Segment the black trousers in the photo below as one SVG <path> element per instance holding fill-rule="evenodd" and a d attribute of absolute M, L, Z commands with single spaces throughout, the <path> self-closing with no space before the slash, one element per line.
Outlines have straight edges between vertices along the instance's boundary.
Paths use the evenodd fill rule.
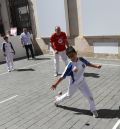
<path fill-rule="evenodd" d="M 34 54 L 32 44 L 28 44 L 30 45 L 25 45 L 26 55 L 29 60 L 30 55 L 29 57 L 29 50 L 30 50 L 32 58 L 34 58 Z"/>

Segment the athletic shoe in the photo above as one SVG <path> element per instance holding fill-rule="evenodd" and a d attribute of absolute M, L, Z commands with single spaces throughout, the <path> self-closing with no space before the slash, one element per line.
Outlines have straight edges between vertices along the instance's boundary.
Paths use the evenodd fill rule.
<path fill-rule="evenodd" d="M 57 108 L 59 106 L 57 100 L 58 96 L 55 97 L 55 102 L 54 103 Z"/>
<path fill-rule="evenodd" d="M 57 77 L 58 75 L 58 73 L 56 73 L 55 72 L 54 77 Z"/>
<path fill-rule="evenodd" d="M 10 69 L 13 71 L 16 69 L 12 68 Z"/>
<path fill-rule="evenodd" d="M 96 110 L 92 112 L 94 118 L 97 118 L 98 116 L 98 114 Z"/>
<path fill-rule="evenodd" d="M 8 69 L 8 72 L 10 72 L 12 71 Z"/>
<path fill-rule="evenodd" d="M 61 73 L 55 73 L 54 76 L 55 77 L 62 75 Z"/>

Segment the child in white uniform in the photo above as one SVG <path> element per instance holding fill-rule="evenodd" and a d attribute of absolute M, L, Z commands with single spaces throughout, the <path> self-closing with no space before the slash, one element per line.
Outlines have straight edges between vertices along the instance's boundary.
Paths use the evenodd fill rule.
<path fill-rule="evenodd" d="M 66 53 L 69 58 L 71 61 L 66 67 L 61 77 L 57 80 L 55 84 L 53 84 L 51 88 L 54 90 L 55 90 L 57 86 L 62 80 L 66 78 L 66 76 L 70 76 L 71 77 L 70 79 L 70 83 L 68 89 L 68 91 L 64 94 L 62 95 L 61 93 L 60 95 L 55 97 L 55 105 L 58 106 L 58 104 L 62 101 L 67 98 L 69 98 L 74 94 L 77 89 L 79 89 L 84 95 L 85 96 L 86 96 L 88 100 L 90 105 L 90 109 L 94 117 L 98 117 L 98 116 L 95 106 L 94 100 L 91 92 L 90 91 L 90 90 L 85 80 L 84 75 L 85 67 L 88 66 L 96 68 L 101 68 L 101 65 L 96 65 L 89 62 L 82 57 L 78 58 L 77 55 L 77 53 L 73 47 L 70 47 L 66 49 Z"/>
<path fill-rule="evenodd" d="M 5 42 L 3 42 L 2 49 L 3 50 L 6 61 L 8 72 L 11 72 L 11 70 L 14 70 L 13 63 L 13 58 L 15 54 L 15 51 L 11 42 L 8 41 L 8 37 L 6 35 L 4 38 Z"/>

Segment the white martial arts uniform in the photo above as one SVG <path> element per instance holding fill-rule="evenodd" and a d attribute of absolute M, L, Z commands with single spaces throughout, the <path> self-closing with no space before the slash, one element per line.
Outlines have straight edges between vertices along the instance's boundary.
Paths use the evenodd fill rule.
<path fill-rule="evenodd" d="M 66 67 L 68 63 L 67 55 L 66 54 L 66 50 L 58 52 L 58 54 L 55 54 L 54 57 L 54 69 L 55 73 L 59 73 L 59 68 L 60 70 L 59 65 L 59 60 L 60 56 L 61 58 L 65 64 Z"/>
<path fill-rule="evenodd" d="M 2 46 L 2 49 L 5 55 L 6 62 L 8 71 L 14 70 L 13 63 L 14 52 L 12 44 L 10 42 L 6 43 L 8 42 L 4 42 Z"/>
<path fill-rule="evenodd" d="M 77 89 L 79 89 L 88 100 L 90 105 L 90 108 L 91 112 L 95 111 L 95 109 L 96 111 L 95 106 L 92 94 L 90 91 L 88 86 L 85 80 L 84 75 L 85 68 L 88 64 L 89 67 L 90 63 L 88 61 L 81 57 L 76 61 L 78 62 L 71 62 L 66 66 L 65 70 L 62 75 L 61 77 L 66 78 L 66 76 L 70 76 L 70 80 L 68 90 L 66 93 L 60 96 L 57 96 L 56 99 L 56 103 L 58 104 L 62 101 L 67 98 L 69 98 L 74 94 Z M 74 69 L 77 69 L 77 71 L 76 73 Z"/>

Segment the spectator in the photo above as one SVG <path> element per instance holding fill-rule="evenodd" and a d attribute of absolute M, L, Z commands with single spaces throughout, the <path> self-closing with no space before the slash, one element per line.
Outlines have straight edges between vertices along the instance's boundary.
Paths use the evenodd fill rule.
<path fill-rule="evenodd" d="M 25 47 L 26 53 L 26 55 L 29 61 L 29 56 L 30 58 L 29 54 L 29 50 L 30 50 L 32 58 L 33 60 L 35 58 L 33 50 L 33 45 L 32 47 L 33 41 L 31 37 L 31 35 L 27 30 L 27 28 L 25 28 L 24 27 L 23 32 L 20 37 L 21 37 L 21 42 L 23 47 Z"/>
<path fill-rule="evenodd" d="M 60 55 L 66 66 L 68 63 L 68 62 L 66 54 L 66 47 L 70 46 L 68 44 L 68 42 L 67 37 L 65 33 L 66 32 L 62 32 L 60 27 L 58 26 L 56 26 L 55 29 L 55 31 L 50 38 L 51 45 L 54 51 L 54 75 L 55 77 L 59 75 L 59 57 Z"/>
<path fill-rule="evenodd" d="M 11 72 L 11 69 L 13 71 L 14 70 L 13 63 L 13 58 L 15 54 L 15 51 L 11 42 L 10 43 L 7 36 L 4 36 L 4 41 L 2 47 L 2 51 L 4 52 L 5 60 L 6 58 L 6 63 L 8 68 L 8 72 Z"/>

